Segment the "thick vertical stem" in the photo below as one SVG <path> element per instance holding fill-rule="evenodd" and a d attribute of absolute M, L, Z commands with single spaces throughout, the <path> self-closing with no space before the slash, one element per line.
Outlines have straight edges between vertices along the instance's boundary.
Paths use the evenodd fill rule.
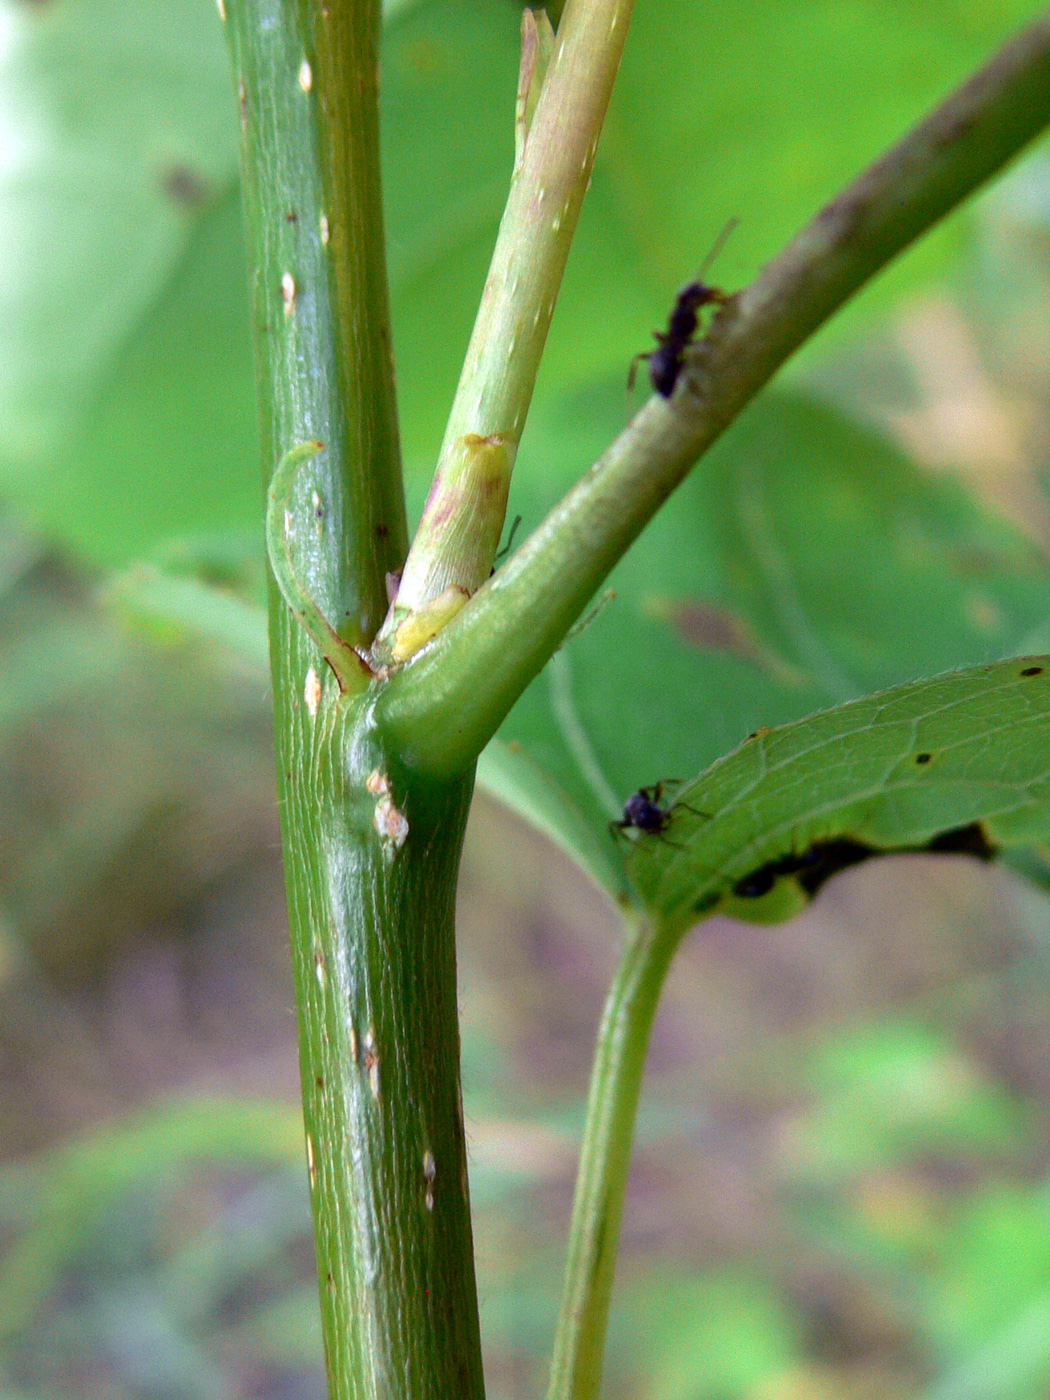
<path fill-rule="evenodd" d="M 320 816 L 319 878 L 292 886 L 292 926 L 310 930 L 311 943 L 296 940 L 293 950 L 303 1032 L 304 1105 L 311 1190 L 315 1213 L 330 1396 L 393 1400 L 481 1400 L 483 1389 L 461 1101 L 454 931 L 456 878 L 472 784 L 470 776 L 438 791 L 406 791 L 389 769 L 357 703 L 332 696 L 303 759 L 330 796 Z"/>
<path fill-rule="evenodd" d="M 306 1145 L 319 1267 L 330 1400 L 480 1400 L 483 1390 L 460 1097 L 453 916 L 456 875 L 471 786 L 470 769 L 431 789 L 407 788 L 387 764 L 360 697 L 343 696 L 312 639 L 272 587 L 270 614 L 279 789 L 299 1023 Z M 296 573 L 323 618 L 353 647 L 367 648 L 387 608 L 385 573 L 399 568 L 407 549 L 391 363 L 379 178 L 377 83 L 378 0 L 219 0 L 231 43 L 241 120 L 265 479 L 290 449 L 313 439 L 326 445 L 297 472 L 286 507 Z"/>
<path fill-rule="evenodd" d="M 400 568 L 408 546 L 401 480 L 382 223 L 378 141 L 378 4 L 371 0 L 224 0 L 240 109 L 244 198 L 250 247 L 254 326 L 265 481 L 281 459 L 296 444 L 315 439 L 326 445 L 303 475 L 299 571 L 325 616 L 350 644 L 368 646 L 387 608 L 385 573 Z M 281 655 L 297 650 L 296 637 L 277 649 Z"/>

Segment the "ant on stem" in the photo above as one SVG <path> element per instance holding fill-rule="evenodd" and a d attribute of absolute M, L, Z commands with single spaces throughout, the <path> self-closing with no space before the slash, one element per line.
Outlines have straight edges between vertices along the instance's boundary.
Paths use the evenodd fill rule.
<path fill-rule="evenodd" d="M 684 355 L 698 329 L 699 313 L 704 306 L 713 304 L 722 305 L 729 299 L 726 293 L 704 282 L 702 277 L 724 245 L 739 220 L 734 218 L 728 221 L 716 239 L 696 278 L 680 290 L 669 318 L 667 331 L 653 331 L 657 344 L 656 349 L 636 355 L 632 360 L 628 380 L 628 395 L 633 388 L 638 360 L 647 360 L 650 380 L 655 391 L 666 399 L 671 396 L 684 364 Z"/>

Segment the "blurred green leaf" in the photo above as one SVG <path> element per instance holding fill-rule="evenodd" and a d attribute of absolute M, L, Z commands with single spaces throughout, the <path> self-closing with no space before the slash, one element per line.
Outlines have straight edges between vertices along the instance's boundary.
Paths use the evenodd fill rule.
<path fill-rule="evenodd" d="M 652 1400 L 696 1400 L 700 1397 L 745 1397 L 797 1360 L 801 1347 L 797 1323 L 776 1291 L 759 1277 L 729 1272 L 720 1275 L 662 1280 L 660 1291 L 645 1299 L 633 1297 L 632 1330 L 646 1354 L 647 1368 L 644 1394 Z"/>
<path fill-rule="evenodd" d="M 0 458 L 0 484 L 28 508 L 43 528 L 93 561 L 111 566 L 152 551 L 160 540 L 224 528 L 236 534 L 253 525 L 261 542 L 262 499 L 260 490 L 245 255 L 241 240 L 239 199 L 228 193 L 196 223 L 189 256 L 158 289 L 151 311 L 109 355 L 72 432 L 9 476 Z"/>
<path fill-rule="evenodd" d="M 815 1100 L 813 1110 L 792 1135 L 791 1153 L 794 1169 L 808 1181 L 820 1178 L 835 1180 L 860 1172 L 868 1172 L 924 1154 L 994 1147 L 1017 1138 L 1026 1121 L 1022 1109 L 1004 1088 L 988 1080 L 975 1063 L 938 1030 L 923 1024 L 893 1022 L 857 1030 L 823 1044 L 810 1056 L 804 1079 Z"/>
<path fill-rule="evenodd" d="M 990 1183 L 958 1207 L 944 1229 L 941 1247 L 927 1274 L 923 1326 L 942 1354 L 963 1372 L 966 1358 L 979 1343 L 996 1344 L 1017 1330 L 1030 1364 L 1039 1353 L 1042 1384 L 1050 1374 L 1050 1332 L 1046 1331 L 1046 1300 L 1050 1287 L 1050 1208 L 1045 1189 L 1018 1184 Z M 1020 1372 L 1006 1395 L 1036 1395 L 1044 1392 L 1031 1389 L 1034 1376 Z M 1041 1349 L 1032 1350 L 1038 1334 L 1042 1336 Z"/>
<path fill-rule="evenodd" d="M 259 504 L 245 262 L 236 201 L 228 192 L 235 165 L 237 125 L 220 25 L 210 0 L 153 0 L 130 11 L 111 0 L 32 6 L 5 2 L 0 25 L 0 119 L 12 154 L 0 177 L 0 223 L 8 232 L 0 348 L 0 482 L 48 531 L 97 561 L 116 564 L 148 551 L 158 538 L 223 525 L 259 527 Z M 743 219 L 716 272 L 730 286 L 748 278 L 813 209 L 990 50 L 1034 5 L 1017 0 L 992 8 L 939 0 L 917 10 L 890 0 L 866 0 L 846 11 L 834 0 L 804 9 L 750 0 L 720 14 L 656 0 L 639 10 L 538 391 L 538 406 L 623 365 L 666 313 L 675 285 L 693 273 L 715 231 L 732 212 Z M 511 170 L 519 11 L 512 5 L 464 6 L 457 0 L 415 0 L 388 7 L 383 93 L 385 181 L 405 445 L 409 464 L 426 469 L 433 458 L 473 317 Z M 895 293 L 942 268 L 951 234 L 929 241 L 890 278 Z"/>
<path fill-rule="evenodd" d="M 719 10 L 657 0 L 637 8 L 538 385 L 538 403 L 618 369 L 649 343 L 648 327 L 664 323 L 677 286 L 692 276 L 728 217 L 742 219 L 711 275 L 729 288 L 746 282 L 839 187 L 877 156 L 1038 7 L 1024 0 L 989 9 L 957 0 L 933 0 L 919 8 L 890 0 L 865 0 L 846 9 L 836 0 L 801 7 L 745 0 Z M 517 9 L 496 5 L 468 12 L 454 0 L 428 0 L 388 29 L 384 66 L 385 172 L 395 290 L 395 325 L 406 456 L 411 466 L 431 469 L 502 208 L 512 157 L 512 108 L 517 62 Z M 858 325 L 907 289 L 943 273 L 961 238 L 958 221 L 928 238 L 839 321 Z"/>
<path fill-rule="evenodd" d="M 298 1106 L 227 1097 L 154 1107 L 114 1127 L 104 1127 L 32 1164 L 11 1164 L 0 1170 L 0 1197 L 14 1184 L 32 1198 L 35 1209 L 20 1239 L 0 1259 L 0 1338 L 9 1338 L 26 1327 L 99 1212 L 159 1170 L 169 1172 L 183 1162 L 217 1157 L 245 1164 L 281 1165 L 302 1158 L 302 1118 Z"/>
<path fill-rule="evenodd" d="M 146 0 L 132 7 L 115 0 L 78 0 L 53 6 L 5 2 L 0 10 L 0 211 L 4 258 L 0 262 L 0 455 L 13 488 L 41 467 L 72 425 L 144 314 L 151 311 L 176 270 L 202 207 L 235 178 L 237 159 L 235 106 L 215 8 L 209 0 Z"/>
<path fill-rule="evenodd" d="M 1050 1377 L 1050 1292 L 1044 1292 L 1027 1303 L 984 1345 L 950 1369 L 923 1394 L 922 1400 L 1043 1400 Z"/>
<path fill-rule="evenodd" d="M 559 845 L 602 888 L 615 900 L 624 892 L 625 886 L 621 864 L 610 842 L 597 833 L 548 773 L 518 748 L 497 738 L 490 743 L 480 757 L 477 772 L 478 784 Z"/>
<path fill-rule="evenodd" d="M 150 632 L 160 640 L 177 640 L 189 634 L 206 639 L 220 646 L 224 655 L 241 658 L 254 669 L 265 674 L 268 669 L 267 617 L 263 607 L 232 592 L 196 578 L 175 576 L 149 565 L 138 565 L 113 580 L 108 590 L 109 600 L 125 622 Z"/>
<path fill-rule="evenodd" d="M 754 736 L 679 792 L 666 833 L 638 837 L 627 864 L 645 905 L 671 926 L 682 926 L 711 909 L 763 923 L 790 917 L 838 870 L 883 851 L 924 849 L 988 854 L 996 845 L 1026 845 L 1050 834 L 1050 660 L 1019 659 L 902 686 Z"/>

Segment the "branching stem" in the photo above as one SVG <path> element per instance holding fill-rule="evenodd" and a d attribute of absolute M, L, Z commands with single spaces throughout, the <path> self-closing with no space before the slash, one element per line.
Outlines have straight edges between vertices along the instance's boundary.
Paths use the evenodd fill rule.
<path fill-rule="evenodd" d="M 567 0 L 552 55 L 526 134 L 522 129 L 533 97 L 523 92 L 519 104 L 519 157 L 468 351 L 448 422 L 431 493 L 405 567 L 396 604 L 383 628 L 386 636 L 406 617 L 455 586 L 471 594 L 488 578 L 502 529 L 510 478 L 517 449 L 627 33 L 634 0 Z"/>
<path fill-rule="evenodd" d="M 694 347 L 672 400 L 655 396 L 539 528 L 417 659 L 391 680 L 378 713 L 409 764 L 434 772 L 454 771 L 483 747 L 525 687 L 546 662 L 606 575 L 694 464 L 791 354 L 870 277 L 983 183 L 1050 122 L 1050 16 L 1044 16 L 1012 39 L 992 60 L 816 216 L 754 282 L 720 309 L 706 338 Z"/>

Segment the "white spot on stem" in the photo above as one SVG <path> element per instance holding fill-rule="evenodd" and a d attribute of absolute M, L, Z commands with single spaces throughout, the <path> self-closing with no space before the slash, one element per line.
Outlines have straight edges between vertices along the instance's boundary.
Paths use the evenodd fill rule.
<path fill-rule="evenodd" d="M 324 952 L 319 948 L 315 948 L 314 953 L 315 976 L 320 988 L 324 990 L 326 983 L 326 970 Z"/>
<path fill-rule="evenodd" d="M 328 217 L 324 214 L 320 214 L 320 234 L 322 245 L 327 245 L 329 241 L 330 231 Z"/>
<path fill-rule="evenodd" d="M 290 272 L 286 271 L 282 276 L 281 283 L 281 289 L 285 315 L 290 316 L 294 309 L 297 290 L 294 278 Z"/>
<path fill-rule="evenodd" d="M 308 61 L 304 59 L 300 67 L 298 76 L 299 84 L 304 93 L 309 93 L 312 88 L 313 79 L 311 66 Z"/>
<path fill-rule="evenodd" d="M 322 694 L 322 687 L 320 679 L 314 667 L 310 666 L 305 679 L 304 698 L 308 712 L 312 718 L 317 714 Z"/>
<path fill-rule="evenodd" d="M 311 1189 L 315 1188 L 316 1184 L 316 1171 L 313 1141 L 311 1135 L 307 1133 L 306 1138 L 307 1157 L 309 1178 Z"/>
<path fill-rule="evenodd" d="M 224 0 L 217 0 L 217 7 L 221 22 L 226 22 L 227 15 Z"/>
<path fill-rule="evenodd" d="M 372 771 L 366 780 L 366 789 L 377 797 L 373 817 L 373 824 L 387 846 L 394 851 L 403 848 L 409 832 L 409 824 L 404 814 L 397 806 L 391 794 L 388 776 L 377 769 Z"/>
<path fill-rule="evenodd" d="M 378 1102 L 380 1095 L 379 1058 L 373 1030 L 371 1026 L 365 1035 L 363 1043 L 363 1062 L 368 1078 L 370 1090 L 374 1099 Z"/>
<path fill-rule="evenodd" d="M 430 1149 L 426 1149 L 423 1154 L 423 1173 L 425 1184 L 425 1193 L 424 1200 L 427 1211 L 432 1211 L 434 1207 L 434 1197 L 433 1186 L 436 1176 L 436 1165 L 434 1157 Z"/>

